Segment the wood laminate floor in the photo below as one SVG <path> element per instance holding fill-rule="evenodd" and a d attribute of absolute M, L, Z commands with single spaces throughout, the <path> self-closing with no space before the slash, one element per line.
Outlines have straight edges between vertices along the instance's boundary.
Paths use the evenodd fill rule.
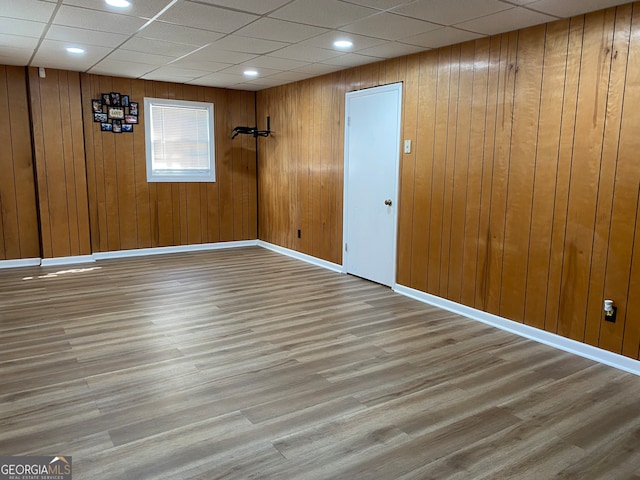
<path fill-rule="evenodd" d="M 392 293 L 388 288 L 353 277 L 336 274 L 257 247 L 231 250 L 102 261 L 75 267 L 25 268 L 0 271 L 0 455 L 72 455 L 75 479 L 549 479 L 640 479 L 640 378 L 533 342 Z"/>

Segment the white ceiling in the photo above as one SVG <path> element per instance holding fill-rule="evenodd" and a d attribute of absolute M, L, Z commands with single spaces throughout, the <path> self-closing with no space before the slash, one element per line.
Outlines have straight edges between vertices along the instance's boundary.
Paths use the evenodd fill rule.
<path fill-rule="evenodd" d="M 625 3 L 619 0 L 131 0 L 131 6 L 125 9 L 110 7 L 102 0 L 0 0 L 0 64 L 37 66 L 127 77 L 248 90 L 259 90 L 339 70 L 525 27 Z M 348 50 L 337 49 L 332 43 L 339 39 L 350 39 L 354 45 Z M 85 48 L 85 54 L 71 55 L 64 49 L 70 46 Z M 242 73 L 249 68 L 257 70 L 260 75 L 252 80 Z"/>

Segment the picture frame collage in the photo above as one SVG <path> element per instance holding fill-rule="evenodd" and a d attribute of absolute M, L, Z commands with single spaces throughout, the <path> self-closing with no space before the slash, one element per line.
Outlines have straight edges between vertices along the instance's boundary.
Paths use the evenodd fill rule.
<path fill-rule="evenodd" d="M 118 92 L 110 92 L 108 93 L 102 93 L 99 99 L 92 99 L 92 110 L 95 123 L 101 123 L 101 131 L 106 131 L 114 133 L 132 133 L 134 125 L 138 124 L 139 103 L 130 101 L 129 95 L 123 95 Z"/>

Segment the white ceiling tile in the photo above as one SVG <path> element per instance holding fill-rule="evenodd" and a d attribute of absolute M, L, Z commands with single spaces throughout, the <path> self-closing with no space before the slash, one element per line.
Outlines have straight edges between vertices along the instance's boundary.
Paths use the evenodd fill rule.
<path fill-rule="evenodd" d="M 63 5 L 59 10 L 54 19 L 54 24 L 100 31 L 130 35 L 136 32 L 146 21 L 140 18 L 127 16 L 70 6 Z"/>
<path fill-rule="evenodd" d="M 258 55 L 245 53 L 228 51 L 218 49 L 210 45 L 191 54 L 184 58 L 184 60 L 193 62 L 194 61 L 201 61 L 234 64 L 238 64 L 255 58 Z"/>
<path fill-rule="evenodd" d="M 160 69 L 149 72 L 140 78 L 147 80 L 161 81 L 166 82 L 185 83 L 194 79 L 198 77 L 196 76 L 186 76 L 161 72 Z M 202 71 L 198 76 L 202 76 Z"/>
<path fill-rule="evenodd" d="M 31 64 L 37 66 L 66 69 L 74 71 L 84 71 L 109 54 L 112 49 L 98 46 L 73 44 L 79 46 L 86 50 L 84 54 L 79 55 L 66 53 L 65 48 L 70 45 L 66 42 L 60 42 L 52 40 L 44 40 L 41 44 Z"/>
<path fill-rule="evenodd" d="M 354 4 L 381 10 L 386 10 L 391 9 L 400 5 L 411 3 L 416 0 L 342 0 L 348 3 Z"/>
<path fill-rule="evenodd" d="M 261 19 L 244 27 L 234 34 L 250 37 L 292 43 L 297 42 L 319 35 L 328 31 L 328 29 L 280 20 L 272 18 L 261 18 Z"/>
<path fill-rule="evenodd" d="M 272 53 L 271 56 L 280 57 L 313 63 L 318 62 L 341 55 L 341 53 L 331 50 L 297 44 L 282 49 Z"/>
<path fill-rule="evenodd" d="M 200 77 L 186 83 L 191 84 L 205 86 L 227 87 L 241 83 L 247 80 L 241 75 L 233 75 L 221 73 L 217 72 L 212 74 Z"/>
<path fill-rule="evenodd" d="M 376 62 L 380 61 L 380 58 L 376 57 L 361 55 L 353 53 L 350 53 L 333 59 L 329 59 L 323 62 L 330 65 L 334 65 L 341 66 L 345 68 Z"/>
<path fill-rule="evenodd" d="M 198 4 L 187 1 L 183 1 L 176 4 L 158 18 L 164 21 L 180 25 L 225 33 L 230 33 L 242 27 L 255 20 L 260 17 L 250 14 L 232 11 L 214 6 Z"/>
<path fill-rule="evenodd" d="M 33 54 L 33 50 L 37 45 L 40 39 L 33 37 L 19 36 L 15 35 L 11 35 L 0 33 L 0 48 L 5 48 L 3 47 L 18 49 L 29 49 Z"/>
<path fill-rule="evenodd" d="M 287 59 L 264 55 L 242 63 L 242 65 L 249 66 L 249 65 L 259 68 L 267 68 L 277 70 L 291 70 L 308 64 L 308 62 Z"/>
<path fill-rule="evenodd" d="M 211 73 L 219 71 L 232 65 L 228 63 L 212 62 L 200 60 L 190 60 L 191 56 L 172 62 L 169 65 L 176 68 L 183 68 L 193 70 L 198 70 Z"/>
<path fill-rule="evenodd" d="M 514 5 L 519 5 L 521 6 L 530 4 L 535 2 L 538 0 L 499 0 L 502 1 L 504 3 L 506 3 Z"/>
<path fill-rule="evenodd" d="M 603 9 L 620 4 L 620 0 L 567 0 L 563 1 L 551 0 L 541 0 L 528 3 L 527 7 L 541 12 L 560 17 L 569 17 L 597 10 Z"/>
<path fill-rule="evenodd" d="M 331 31 L 327 33 L 313 38 L 300 43 L 303 45 L 314 46 L 320 48 L 324 48 L 334 50 L 341 53 L 352 53 L 363 49 L 372 47 L 386 42 L 387 40 L 371 37 L 359 35 L 353 33 L 337 31 Z M 338 40 L 349 40 L 354 43 L 352 48 L 344 49 L 334 47 L 333 43 Z"/>
<path fill-rule="evenodd" d="M 108 58 L 103 60 L 94 66 L 89 72 L 90 73 L 114 76 L 120 76 L 124 77 L 137 78 L 156 68 L 156 66 L 110 59 Z"/>
<path fill-rule="evenodd" d="M 383 58 L 393 58 L 405 55 L 408 55 L 420 52 L 426 50 L 425 48 L 396 42 L 389 42 L 384 44 L 360 51 L 357 53 Z"/>
<path fill-rule="evenodd" d="M 263 78 L 250 81 L 244 83 L 251 85 L 259 85 L 265 87 L 271 87 L 279 85 L 283 84 L 282 83 L 282 81 L 278 79 L 271 77 L 267 78 Z"/>
<path fill-rule="evenodd" d="M 127 50 L 119 49 L 111 53 L 108 58 L 114 60 L 119 60 L 150 65 L 164 65 L 175 59 L 175 57 L 146 53 Z"/>
<path fill-rule="evenodd" d="M 237 90 L 248 91 L 259 91 L 270 87 L 279 85 L 279 83 L 272 82 L 272 83 L 264 85 L 262 84 L 240 83 L 234 85 L 230 88 Z"/>
<path fill-rule="evenodd" d="M 288 83 L 302 80 L 312 78 L 316 74 L 308 73 L 287 71 L 285 72 L 281 72 L 274 75 L 267 77 L 270 79 L 282 80 L 288 82 Z"/>
<path fill-rule="evenodd" d="M 285 20 L 323 27 L 334 28 L 350 23 L 370 15 L 377 12 L 375 10 L 351 4 L 344 3 L 337 0 L 295 0 L 294 2 L 284 7 L 269 15 L 269 16 Z"/>
<path fill-rule="evenodd" d="M 33 49 L 16 48 L 9 46 L 4 45 L 0 45 L 0 64 L 5 65 L 9 65 L 26 66 L 33 53 Z"/>
<path fill-rule="evenodd" d="M 477 17 L 493 13 L 512 8 L 512 6 L 496 0 L 418 0 L 418 1 L 393 9 L 392 12 L 416 18 L 443 25 L 450 25 L 473 19 Z"/>
<path fill-rule="evenodd" d="M 315 63 L 294 69 L 293 71 L 296 72 L 306 73 L 314 75 L 322 75 L 344 69 L 345 68 L 340 66 L 334 65 L 330 65 L 319 63 Z"/>
<path fill-rule="evenodd" d="M 173 43 L 163 41 L 155 39 L 148 39 L 135 36 L 122 45 L 122 49 L 146 53 L 175 57 L 179 57 L 187 54 L 197 49 L 197 46 Z"/>
<path fill-rule="evenodd" d="M 0 17 L 7 17 L 46 23 L 48 23 L 55 8 L 55 3 L 46 3 L 38 1 L 14 0 L 2 0 L 0 3 Z"/>
<path fill-rule="evenodd" d="M 273 75 L 281 71 L 272 69 L 264 68 L 253 68 L 253 66 L 249 64 L 250 65 L 236 65 L 226 68 L 219 73 L 238 75 L 242 77 L 244 81 L 249 81 L 252 79 L 262 78 L 268 76 Z M 259 72 L 257 77 L 248 77 L 244 76 L 243 72 L 248 69 L 252 69 L 252 68 Z"/>
<path fill-rule="evenodd" d="M 219 33 L 206 30 L 192 28 L 158 21 L 154 21 L 136 35 L 146 38 L 162 40 L 170 42 L 201 46 L 211 43 L 223 37 L 224 33 Z"/>
<path fill-rule="evenodd" d="M 289 45 L 288 43 L 244 37 L 237 35 L 230 35 L 219 40 L 210 45 L 214 48 L 228 51 L 255 54 L 265 54 L 279 49 Z"/>
<path fill-rule="evenodd" d="M 107 33 L 109 32 L 100 32 L 78 28 L 58 25 L 52 25 L 46 35 L 46 39 L 69 42 L 73 42 L 91 45 L 95 45 L 107 47 L 115 47 L 119 45 L 128 38 L 126 35 Z"/>
<path fill-rule="evenodd" d="M 75 6 L 106 12 L 136 17 L 151 18 L 156 15 L 169 4 L 171 0 L 132 0 L 129 7 L 121 8 L 113 7 L 109 5 L 103 0 L 63 0 L 63 4 Z"/>
<path fill-rule="evenodd" d="M 180 76 L 185 77 L 196 78 L 207 74 L 207 72 L 201 70 L 195 69 L 191 69 L 176 67 L 172 65 L 160 67 L 153 71 L 153 73 L 161 74 L 165 74 L 168 76 Z"/>
<path fill-rule="evenodd" d="M 442 26 L 427 22 L 389 13 L 381 13 L 358 21 L 343 27 L 340 29 L 348 32 L 391 40 L 395 40 L 409 36 L 440 28 Z"/>
<path fill-rule="evenodd" d="M 199 0 L 205 3 L 232 8 L 236 10 L 262 15 L 273 11 L 289 2 L 291 0 L 262 0 L 258 1 L 254 0 Z"/>
<path fill-rule="evenodd" d="M 503 32 L 515 30 L 555 20 L 554 17 L 531 11 L 521 7 L 514 8 L 455 25 L 462 29 L 485 34 L 490 35 Z"/>
<path fill-rule="evenodd" d="M 39 38 L 44 30 L 46 24 L 44 23 L 30 21 L 10 18 L 0 17 L 0 32 L 7 35 L 15 35 Z"/>
<path fill-rule="evenodd" d="M 449 27 L 445 27 L 440 29 L 402 39 L 401 41 L 410 44 L 430 48 L 437 48 L 443 46 L 456 44 L 482 37 L 484 35 Z"/>

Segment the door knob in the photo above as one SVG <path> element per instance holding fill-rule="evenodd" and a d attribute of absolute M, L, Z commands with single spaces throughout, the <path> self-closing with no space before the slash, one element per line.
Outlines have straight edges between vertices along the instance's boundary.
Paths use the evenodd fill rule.
<path fill-rule="evenodd" d="M 384 201 L 384 204 L 387 206 L 391 206 L 392 204 L 392 200 L 390 199 L 388 199 Z"/>

